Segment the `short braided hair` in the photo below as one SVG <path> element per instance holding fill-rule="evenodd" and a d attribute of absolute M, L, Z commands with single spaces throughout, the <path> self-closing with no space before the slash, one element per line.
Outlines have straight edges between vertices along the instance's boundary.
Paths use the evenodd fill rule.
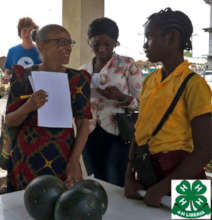
<path fill-rule="evenodd" d="M 153 24 L 155 27 L 155 25 L 160 28 L 163 34 L 165 34 L 170 30 L 174 29 L 180 32 L 181 36 L 181 44 L 182 50 L 192 50 L 192 45 L 191 38 L 193 31 L 193 26 L 191 21 L 189 17 L 184 13 L 180 11 L 174 11 L 170 8 L 165 8 L 165 9 L 158 12 L 159 13 L 154 13 L 148 17 L 146 24 L 149 23 Z"/>

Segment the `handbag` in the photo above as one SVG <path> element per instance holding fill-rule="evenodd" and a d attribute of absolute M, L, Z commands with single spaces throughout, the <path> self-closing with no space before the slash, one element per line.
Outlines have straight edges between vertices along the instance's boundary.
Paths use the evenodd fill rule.
<path fill-rule="evenodd" d="M 155 184 L 159 181 L 159 180 L 155 172 L 156 167 L 154 167 L 152 162 L 151 157 L 149 150 L 149 146 L 148 144 L 152 137 L 154 137 L 159 131 L 162 127 L 165 122 L 173 111 L 175 107 L 185 88 L 188 81 L 194 74 L 194 72 L 192 72 L 186 77 L 181 85 L 178 90 L 175 96 L 167 110 L 161 119 L 159 123 L 148 140 L 146 144 L 139 146 L 135 145 L 135 151 L 133 157 L 130 161 L 132 165 L 132 170 L 134 174 L 135 179 L 139 181 L 144 187 L 146 189 Z"/>
<path fill-rule="evenodd" d="M 151 157 L 148 144 L 143 145 L 138 147 L 136 144 L 136 152 L 133 159 L 130 161 L 132 165 L 133 169 L 132 171 L 133 171 L 135 179 L 141 183 L 144 187 L 144 189 L 146 189 L 158 182 L 158 178 L 155 173 L 153 164 L 152 163 Z"/>
<path fill-rule="evenodd" d="M 134 127 L 138 116 L 138 112 L 134 111 L 135 112 L 129 112 L 126 108 L 124 113 L 116 113 L 116 116 L 115 114 L 114 118 L 117 122 L 117 123 L 119 130 L 120 134 L 119 135 L 124 143 L 125 144 L 130 144 L 132 141 L 134 135 L 135 129 Z"/>

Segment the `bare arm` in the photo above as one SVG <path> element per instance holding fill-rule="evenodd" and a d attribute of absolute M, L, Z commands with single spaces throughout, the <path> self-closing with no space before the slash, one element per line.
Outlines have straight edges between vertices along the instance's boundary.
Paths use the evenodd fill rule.
<path fill-rule="evenodd" d="M 73 150 L 69 159 L 66 169 L 66 185 L 69 187 L 76 182 L 82 179 L 82 172 L 80 164 L 80 157 L 84 148 L 88 137 L 89 129 L 89 120 L 87 119 L 78 119 L 76 118 L 77 133 L 73 148 Z"/>
<path fill-rule="evenodd" d="M 131 102 L 133 98 L 132 96 L 128 95 L 125 94 L 120 91 L 117 87 L 113 86 L 109 86 L 104 89 L 97 88 L 96 90 L 103 96 L 107 98 L 108 99 L 110 99 L 115 100 L 119 102 L 123 102 L 125 106 L 129 105 Z"/>
<path fill-rule="evenodd" d="M 129 161 L 127 168 L 127 170 L 125 176 L 125 195 L 127 198 L 136 199 L 141 199 L 141 198 L 137 193 L 138 190 L 143 189 L 143 187 L 140 183 L 136 181 L 132 170 L 132 166 L 130 162 Z M 132 160 L 134 156 L 136 144 L 134 139 L 130 147 L 129 158 L 129 160 Z"/>
<path fill-rule="evenodd" d="M 16 110 L 13 112 L 6 114 L 5 121 L 6 121 L 6 125 L 9 127 L 14 127 L 18 126 L 26 119 L 28 115 L 32 110 L 31 111 L 31 107 L 28 100 L 27 102 L 20 107 Z"/>
<path fill-rule="evenodd" d="M 45 104 L 45 103 L 48 99 L 47 100 L 47 95 L 45 91 L 41 90 L 38 91 L 32 94 L 32 96 L 28 99 L 26 103 L 25 103 L 16 110 L 7 114 L 5 118 L 6 124 L 9 127 L 15 127 L 20 125 L 27 117 L 31 112 L 36 110 Z"/>
<path fill-rule="evenodd" d="M 80 157 L 81 154 L 84 148 L 88 137 L 89 129 L 89 120 L 87 119 L 78 119 L 76 118 L 77 133 L 76 138 L 74 144 L 73 150 L 71 156 L 71 160 L 74 160 L 79 161 Z"/>
<path fill-rule="evenodd" d="M 171 191 L 171 179 L 190 179 L 195 178 L 196 175 L 201 172 L 204 166 L 211 160 L 212 156 L 212 119 L 210 114 L 205 114 L 200 116 L 196 117 L 191 121 L 192 133 L 194 145 L 194 149 L 192 153 L 182 162 L 180 166 L 175 169 L 171 174 L 157 184 L 151 187 L 147 192 L 145 198 L 145 202 L 149 205 L 155 206 L 159 206 L 162 197 Z"/>

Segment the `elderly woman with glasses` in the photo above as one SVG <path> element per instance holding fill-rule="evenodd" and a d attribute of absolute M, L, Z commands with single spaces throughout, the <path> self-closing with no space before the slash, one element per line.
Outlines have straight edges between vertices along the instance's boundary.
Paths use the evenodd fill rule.
<path fill-rule="evenodd" d="M 138 104 L 137 99 L 141 89 L 142 81 L 142 73 L 132 58 L 118 55 L 114 51 L 115 47 L 119 44 L 118 40 L 119 30 L 117 24 L 111 19 L 103 17 L 95 20 L 90 24 L 88 31 L 88 42 L 95 55 L 93 59 L 87 64 L 81 67 L 91 74 L 91 106 L 93 118 L 90 122 L 90 134 L 83 155 L 86 167 L 89 173 L 94 173 L 95 177 L 112 183 L 121 186 L 124 184 L 124 177 L 128 160 L 129 144 L 125 144 L 120 138 L 118 125 L 114 118 L 117 113 L 123 113 L 127 109 L 136 109 Z"/>
<path fill-rule="evenodd" d="M 64 27 L 57 25 L 47 25 L 32 35 L 34 40 L 35 38 L 43 62 L 39 65 L 35 65 L 25 70 L 20 66 L 15 66 L 13 77 L 11 80 L 11 89 L 8 100 L 6 116 L 6 123 L 11 132 L 16 131 L 16 137 L 13 141 L 9 162 L 7 184 L 8 182 L 8 192 L 24 189 L 31 180 L 37 176 L 47 174 L 54 175 L 60 178 L 69 186 L 78 181 L 82 178 L 82 173 L 79 160 L 88 136 L 88 127 L 89 123 L 88 119 L 91 118 L 90 105 L 90 75 L 85 71 L 79 71 L 64 67 L 64 64 L 68 64 L 74 42 L 68 32 Z M 60 72 L 67 73 L 68 77 L 71 96 L 71 102 L 73 114 L 78 132 L 75 138 L 73 128 L 55 128 L 39 127 L 37 124 L 37 110 L 48 102 L 48 95 L 45 91 L 41 90 L 33 92 L 28 78 L 32 71 L 43 71 L 44 75 L 46 71 L 51 72 Z M 20 99 L 20 96 L 32 94 L 29 99 Z"/>

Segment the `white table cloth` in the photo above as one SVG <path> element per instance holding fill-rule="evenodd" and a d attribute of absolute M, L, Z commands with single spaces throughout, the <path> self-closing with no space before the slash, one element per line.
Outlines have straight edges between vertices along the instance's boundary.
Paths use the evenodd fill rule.
<path fill-rule="evenodd" d="M 101 183 L 107 192 L 109 200 L 107 213 L 103 216 L 103 220 L 142 220 L 140 219 L 149 220 L 166 220 L 170 219 L 171 215 L 171 211 L 166 208 L 154 208 L 146 206 L 142 201 L 131 200 L 124 197 L 123 192 L 123 188 L 118 187 L 114 185 L 97 180 Z M 23 199 L 24 195 L 24 191 L 19 191 L 12 193 L 4 194 L 0 196 L 0 220 L 32 220 L 32 218 L 28 215 L 24 205 Z"/>

